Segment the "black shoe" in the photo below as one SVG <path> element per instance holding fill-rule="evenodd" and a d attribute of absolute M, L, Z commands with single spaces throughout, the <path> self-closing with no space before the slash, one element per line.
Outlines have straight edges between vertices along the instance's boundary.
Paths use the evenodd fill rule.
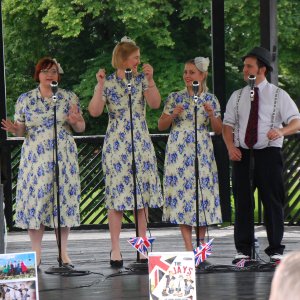
<path fill-rule="evenodd" d="M 148 264 L 148 259 L 146 258 L 144 259 L 140 259 L 140 263 Z"/>
<path fill-rule="evenodd" d="M 62 267 L 64 267 L 70 269 L 74 269 L 74 265 L 70 263 L 64 263 L 61 259 L 61 263 Z M 59 257 L 57 257 L 57 260 L 59 264 L 60 262 Z"/>
<path fill-rule="evenodd" d="M 123 266 L 123 259 L 119 260 L 112 260 L 111 257 L 111 250 L 110 253 L 110 263 L 111 267 L 116 268 L 122 268 Z M 122 253 L 121 256 L 122 258 Z"/>
<path fill-rule="evenodd" d="M 243 260 L 247 261 L 250 260 L 250 256 L 246 255 L 241 252 L 238 252 L 235 256 L 232 262 L 232 264 L 236 264 Z"/>
<path fill-rule="evenodd" d="M 41 259 L 40 261 L 37 265 L 37 271 L 40 272 L 42 270 L 40 269 L 41 263 Z"/>

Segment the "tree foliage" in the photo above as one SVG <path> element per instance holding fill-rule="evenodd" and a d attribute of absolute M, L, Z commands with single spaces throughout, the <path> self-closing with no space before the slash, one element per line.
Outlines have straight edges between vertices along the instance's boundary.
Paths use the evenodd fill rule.
<path fill-rule="evenodd" d="M 96 84 L 95 73 L 100 67 L 104 67 L 108 73 L 113 72 L 111 65 L 111 54 L 116 43 L 126 34 L 134 39 L 141 48 L 142 62 L 149 62 L 154 68 L 154 77 L 164 100 L 171 91 L 183 88 L 182 73 L 184 61 L 197 56 L 211 56 L 211 1 L 183 0 L 174 1 L 168 0 L 125 0 L 97 0 L 2 0 L 5 47 L 8 115 L 12 117 L 15 101 L 19 94 L 37 85 L 32 78 L 34 67 L 38 59 L 44 56 L 54 56 L 61 64 L 65 72 L 61 85 L 66 88 L 74 90 L 80 97 L 87 123 L 87 130 L 85 134 L 104 134 L 107 124 L 107 113 L 99 118 L 93 119 L 89 116 L 86 109 Z M 228 95 L 242 84 L 242 78 L 240 73 L 241 57 L 252 47 L 259 44 L 259 1 L 242 1 L 225 0 L 226 70 L 226 87 Z M 280 83 L 294 97 L 300 96 L 300 81 L 297 68 L 300 58 L 298 53 L 300 16 L 300 3 L 296 0 L 279 0 L 278 5 L 278 24 Z M 147 118 L 150 131 L 155 132 L 161 110 L 148 109 Z"/>

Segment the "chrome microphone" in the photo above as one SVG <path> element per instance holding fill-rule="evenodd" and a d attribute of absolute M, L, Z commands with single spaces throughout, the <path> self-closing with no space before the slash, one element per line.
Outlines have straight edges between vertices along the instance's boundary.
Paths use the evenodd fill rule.
<path fill-rule="evenodd" d="M 132 78 L 132 70 L 129 68 L 128 67 L 125 71 L 125 77 L 128 82 L 130 82 Z"/>
<path fill-rule="evenodd" d="M 194 100 L 197 104 L 198 99 L 199 87 L 199 82 L 197 81 L 193 81 L 192 86 L 193 91 L 194 95 Z"/>
<path fill-rule="evenodd" d="M 250 98 L 252 102 L 254 98 L 254 87 L 256 79 L 256 76 L 254 75 L 249 75 L 248 78 L 248 83 L 250 87 Z"/>
<path fill-rule="evenodd" d="M 55 95 L 57 93 L 58 89 L 58 82 L 56 81 L 52 81 L 50 85 L 51 86 L 52 94 Z"/>
<path fill-rule="evenodd" d="M 129 94 L 131 93 L 131 84 L 132 74 L 132 70 L 129 68 L 128 67 L 125 71 L 125 77 L 127 81 L 127 86 Z"/>
<path fill-rule="evenodd" d="M 199 91 L 199 82 L 197 81 L 193 81 L 192 86 L 194 95 L 198 95 Z"/>

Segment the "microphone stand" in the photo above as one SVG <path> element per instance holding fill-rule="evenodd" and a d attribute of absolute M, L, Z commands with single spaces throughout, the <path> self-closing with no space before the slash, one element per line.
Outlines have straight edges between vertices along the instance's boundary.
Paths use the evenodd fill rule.
<path fill-rule="evenodd" d="M 132 167 L 133 185 L 134 207 L 135 225 L 136 237 L 140 236 L 139 235 L 138 209 L 137 208 L 137 184 L 136 171 L 135 154 L 134 145 L 133 124 L 132 102 L 131 93 L 131 88 L 132 70 L 130 69 L 126 69 L 125 71 L 125 75 L 127 82 L 128 95 L 129 105 L 130 119 L 131 143 L 132 149 L 131 147 L 132 157 Z M 148 265 L 144 263 L 141 263 L 141 262 L 138 250 L 137 252 L 136 250 L 137 254 L 136 262 L 129 265 L 128 269 L 146 272 L 148 273 Z"/>
<path fill-rule="evenodd" d="M 194 94 L 193 98 L 194 102 L 194 120 L 195 146 L 195 175 L 196 187 L 195 185 L 196 191 L 196 225 L 197 229 L 196 232 L 196 244 L 198 248 L 200 246 L 199 227 L 200 222 L 199 213 L 199 190 L 198 192 L 199 184 L 199 162 L 197 152 L 197 143 L 198 145 L 197 138 L 197 109 L 198 97 L 199 85 L 198 81 L 194 81 L 193 84 L 193 88 Z"/>
<path fill-rule="evenodd" d="M 57 232 L 58 254 L 58 260 L 59 266 L 57 267 L 53 266 L 49 268 L 44 272 L 47 274 L 52 274 L 52 275 L 56 274 L 68 276 L 74 276 L 87 275 L 91 273 L 87 271 L 77 271 L 70 267 L 63 264 L 61 254 L 61 218 L 60 203 L 59 186 L 60 188 L 59 181 L 59 173 L 58 154 L 58 150 L 57 127 L 57 111 L 56 106 L 57 100 L 58 82 L 53 80 L 50 85 L 52 90 L 53 112 L 54 137 L 54 146 L 55 158 L 54 162 L 55 166 L 55 179 L 53 183 L 54 198 L 56 194 L 57 214 Z"/>
<path fill-rule="evenodd" d="M 253 216 L 251 221 L 253 225 L 251 236 L 252 241 L 251 242 L 251 260 L 256 260 L 255 241 L 254 217 L 255 202 L 254 193 L 254 169 L 255 165 L 253 149 L 250 149 L 249 168 L 249 180 L 251 192 L 250 191 L 251 200 L 253 204 Z M 256 79 L 256 75 L 249 75 L 248 77 L 248 81 L 250 88 L 250 94 L 251 106 L 254 99 L 254 87 Z"/>

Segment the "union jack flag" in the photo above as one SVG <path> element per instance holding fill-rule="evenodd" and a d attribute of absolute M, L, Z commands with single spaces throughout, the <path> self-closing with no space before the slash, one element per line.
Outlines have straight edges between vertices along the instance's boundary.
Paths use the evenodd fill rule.
<path fill-rule="evenodd" d="M 249 261 L 249 259 L 242 259 L 240 260 L 236 263 L 236 267 L 240 268 L 244 268 L 247 261 Z"/>
<path fill-rule="evenodd" d="M 148 249 L 152 244 L 155 239 L 156 238 L 150 237 L 151 238 L 143 237 L 136 237 L 128 240 L 129 243 L 138 251 L 144 256 L 147 258 L 148 257 L 147 252 L 148 254 Z"/>
<path fill-rule="evenodd" d="M 210 256 L 212 253 L 212 248 L 211 244 L 213 240 L 212 238 L 209 242 L 200 245 L 200 246 L 193 250 L 195 258 L 195 266 L 197 267 L 200 263 L 205 261 L 209 255 Z"/>

